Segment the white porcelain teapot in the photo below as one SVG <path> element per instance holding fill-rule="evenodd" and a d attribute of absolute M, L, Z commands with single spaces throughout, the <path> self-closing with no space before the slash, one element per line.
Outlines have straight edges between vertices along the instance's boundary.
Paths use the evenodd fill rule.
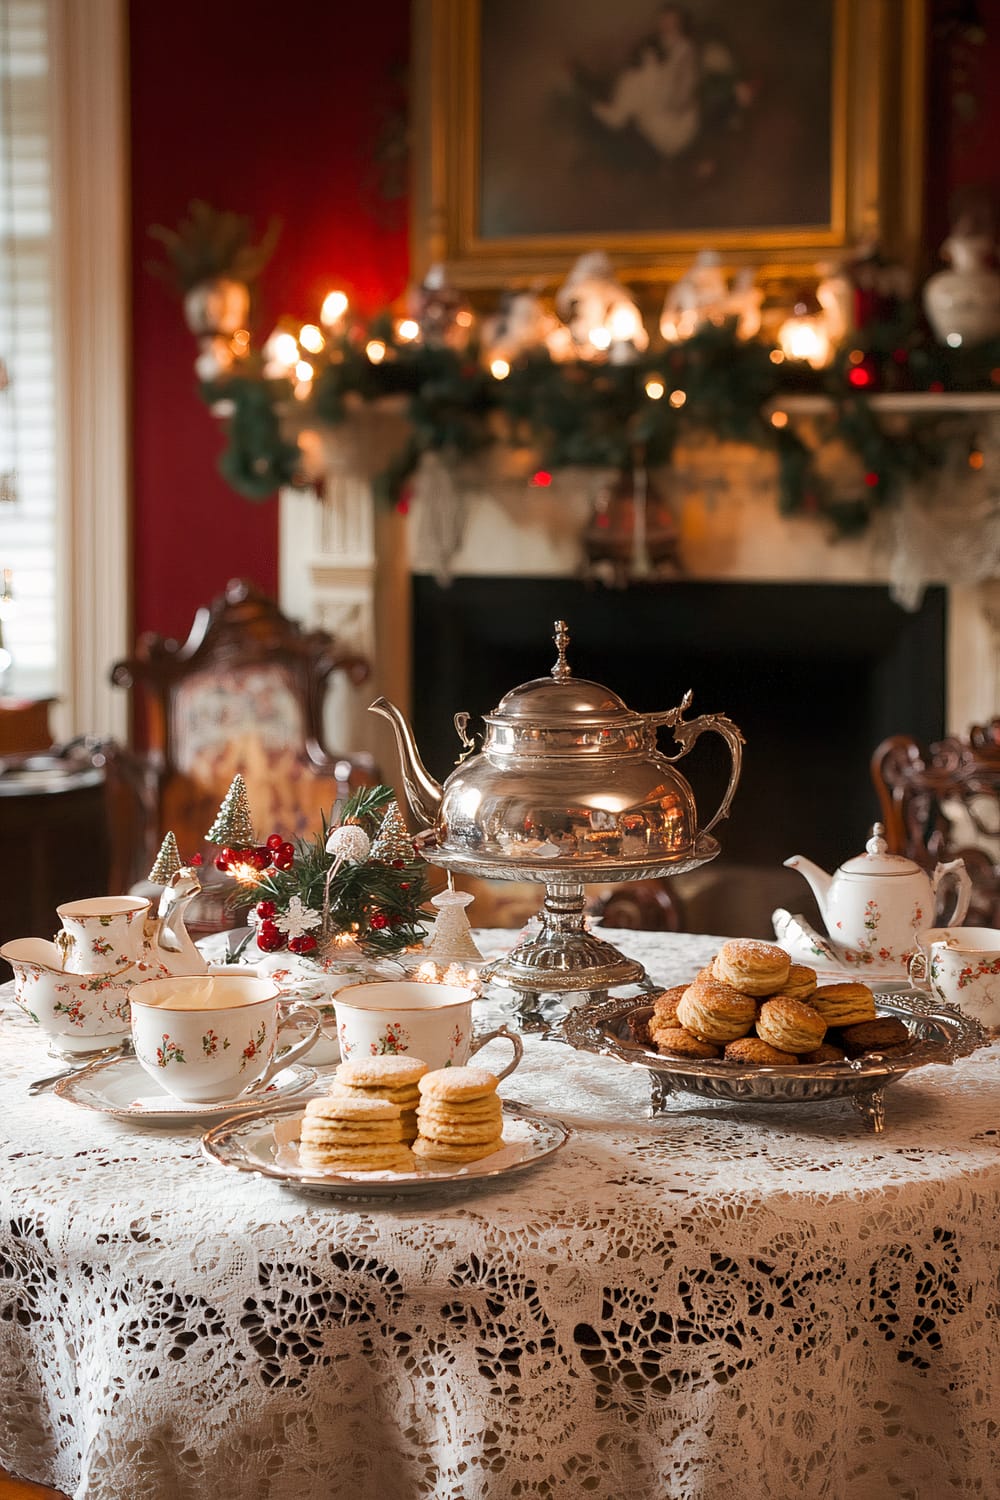
<path fill-rule="evenodd" d="M 799 854 L 784 861 L 786 867 L 798 870 L 811 886 L 835 951 L 845 965 L 861 970 L 871 965 L 898 967 L 903 974 L 916 945 L 916 933 L 935 922 L 935 897 L 944 877 L 953 876 L 956 886 L 954 910 L 938 924 L 951 927 L 960 924 L 968 909 L 972 883 L 961 859 L 937 865 L 931 877 L 913 860 L 889 853 L 882 823 L 875 823 L 865 853 L 845 861 L 832 876 Z"/>

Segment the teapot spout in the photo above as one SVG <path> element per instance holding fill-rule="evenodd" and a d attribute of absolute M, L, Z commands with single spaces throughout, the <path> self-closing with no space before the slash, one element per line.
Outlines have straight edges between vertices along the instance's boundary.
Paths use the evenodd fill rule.
<path fill-rule="evenodd" d="M 421 759 L 408 722 L 399 709 L 385 698 L 381 696 L 369 706 L 369 710 L 389 720 L 394 730 L 400 757 L 404 791 L 409 807 L 422 829 L 431 827 L 436 819 L 443 793 L 441 785 L 430 776 Z"/>
<path fill-rule="evenodd" d="M 832 876 L 821 869 L 813 862 L 805 857 L 797 855 L 784 860 L 784 867 L 799 870 L 810 886 L 825 921 L 827 897 L 832 880 Z"/>

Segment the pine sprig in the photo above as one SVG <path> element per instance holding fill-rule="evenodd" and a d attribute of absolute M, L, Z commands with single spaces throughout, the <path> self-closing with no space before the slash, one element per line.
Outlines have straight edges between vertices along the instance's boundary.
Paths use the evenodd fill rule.
<path fill-rule="evenodd" d="M 350 934 L 363 951 L 382 957 L 424 940 L 429 919 L 420 910 L 428 900 L 427 869 L 422 859 L 389 863 L 368 859 L 359 863 L 344 863 L 330 882 L 331 929 L 337 934 Z M 293 840 L 297 852 L 291 869 L 262 871 L 253 886 L 256 900 L 272 900 L 279 912 L 285 911 L 294 895 L 317 912 L 322 909 L 327 876 L 335 858 L 325 850 L 331 824 L 323 815 L 321 830 L 312 837 Z M 396 795 L 390 786 L 359 787 L 342 807 L 342 823 L 354 822 L 373 838 Z"/>

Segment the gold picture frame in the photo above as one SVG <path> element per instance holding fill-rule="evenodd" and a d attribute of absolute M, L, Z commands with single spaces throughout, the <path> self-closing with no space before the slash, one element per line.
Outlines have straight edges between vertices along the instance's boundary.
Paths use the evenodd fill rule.
<path fill-rule="evenodd" d="M 483 56 L 484 20 L 512 51 L 513 63 L 499 74 L 512 102 L 499 133 L 510 130 L 510 116 L 520 111 L 516 37 L 496 28 L 536 28 L 548 4 L 565 9 L 568 0 L 415 0 L 414 69 L 415 141 L 412 257 L 418 276 L 433 264 L 445 264 L 450 282 L 473 290 L 558 281 L 581 252 L 604 249 L 627 280 L 673 280 L 703 247 L 716 249 L 730 268 L 753 264 L 763 282 L 796 280 L 862 244 L 876 244 L 893 256 L 915 265 L 920 251 L 924 136 L 925 0 L 828 0 L 817 47 L 828 46 L 828 92 L 819 117 L 824 159 L 823 193 L 830 210 L 809 222 L 673 224 L 665 208 L 663 225 L 631 227 L 619 217 L 593 228 L 547 224 L 539 231 L 497 221 L 484 232 L 483 215 L 491 181 L 490 128 L 483 80 L 498 69 L 495 45 Z M 550 142 L 542 134 L 520 147 L 522 160 L 505 161 L 506 180 L 530 182 Z M 588 10 L 607 19 L 610 36 L 622 25 L 622 5 L 609 9 L 605 0 L 572 0 L 574 19 Z M 768 159 L 760 147 L 738 179 L 745 196 L 767 179 Z M 663 11 L 698 14 L 699 0 L 673 7 L 654 0 L 628 0 L 633 17 L 642 3 L 652 26 Z M 745 0 L 714 0 L 712 15 L 725 18 L 728 3 L 746 15 Z M 539 73 L 536 48 L 525 86 Z M 798 0 L 797 14 L 819 12 Z M 775 173 L 768 183 L 795 184 Z M 579 178 L 584 193 L 592 180 L 585 172 Z"/>

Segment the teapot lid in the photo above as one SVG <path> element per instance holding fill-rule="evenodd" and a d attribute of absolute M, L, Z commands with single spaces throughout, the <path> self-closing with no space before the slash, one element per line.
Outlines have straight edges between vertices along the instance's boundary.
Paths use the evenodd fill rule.
<path fill-rule="evenodd" d="M 641 715 L 629 709 L 622 699 L 607 687 L 589 680 L 574 678 L 566 659 L 566 650 L 570 638 L 565 621 L 556 621 L 554 639 L 559 654 L 549 676 L 533 679 L 511 690 L 504 696 L 487 721 L 530 723 L 543 726 L 602 725 L 618 728 L 643 723 Z"/>
<path fill-rule="evenodd" d="M 866 843 L 866 852 L 845 861 L 839 868 L 839 873 L 887 876 L 910 875 L 914 873 L 923 873 L 919 865 L 907 857 L 889 853 L 883 823 L 874 823 L 871 836 Z"/>

